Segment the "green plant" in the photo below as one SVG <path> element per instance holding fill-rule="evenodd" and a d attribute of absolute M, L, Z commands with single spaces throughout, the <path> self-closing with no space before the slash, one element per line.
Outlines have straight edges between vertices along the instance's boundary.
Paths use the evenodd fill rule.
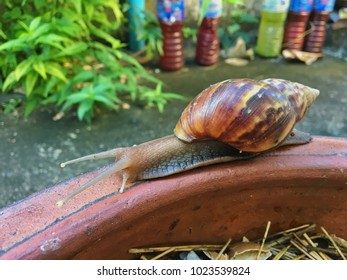
<path fill-rule="evenodd" d="M 249 32 L 243 30 L 243 24 L 253 24 L 258 23 L 258 18 L 248 13 L 247 9 L 243 0 L 227 0 L 229 1 L 223 0 L 226 2 L 224 6 L 224 19 L 218 30 L 220 40 L 222 49 L 227 49 L 235 43 L 238 38 L 242 38 L 248 44 L 250 40 Z"/>
<path fill-rule="evenodd" d="M 152 106 L 156 105 L 157 106 L 159 111 L 163 113 L 164 107 L 167 104 L 168 100 L 175 99 L 184 99 L 183 97 L 179 96 L 175 93 L 169 92 L 162 92 L 162 83 L 158 83 L 155 89 L 150 88 L 143 86 L 144 88 L 143 89 L 145 93 L 141 96 L 141 98 L 148 106 Z"/>
<path fill-rule="evenodd" d="M 136 27 L 138 40 L 144 40 L 145 44 L 145 49 L 146 55 L 151 54 L 162 54 L 163 52 L 162 34 L 157 17 L 150 12 L 146 11 L 140 11 L 145 14 L 141 18 L 140 16 L 135 19 L 135 23 Z"/>
<path fill-rule="evenodd" d="M 197 34 L 198 32 L 196 28 L 188 27 L 183 27 L 183 31 L 182 29 L 184 39 L 192 39 L 195 43 L 197 39 Z"/>
<path fill-rule="evenodd" d="M 2 89 L 4 92 L 20 87 L 24 88 L 25 96 L 25 116 L 29 115 L 37 107 L 55 103 L 63 111 L 76 107 L 78 119 L 90 122 L 97 104 L 116 110 L 123 99 L 140 100 L 151 100 L 147 98 L 153 90 L 150 83 L 157 89 L 161 81 L 147 73 L 140 63 L 124 51 L 125 44 L 119 39 L 124 23 L 123 11 L 118 1 L 110 0 L 16 0 L 14 1 L 5 1 L 1 8 L 5 11 L 0 15 L 0 62 Z M 155 92 L 155 96 L 149 105 L 156 106 L 161 110 L 168 98 L 181 98 L 176 94 L 167 96 L 161 92 Z M 139 86 L 144 82 L 147 86 Z M 6 30 L 3 26 L 10 26 Z"/>
<path fill-rule="evenodd" d="M 21 99 L 17 98 L 12 98 L 5 102 L 1 102 L 0 105 L 0 109 L 6 114 L 8 114 L 14 111 L 21 103 Z"/>
<path fill-rule="evenodd" d="M 247 44 L 249 41 L 249 33 L 242 30 L 242 24 L 249 23 L 257 23 L 258 19 L 247 12 L 246 6 L 246 2 L 243 0 L 223 0 L 223 14 L 222 21 L 218 29 L 218 33 L 222 49 L 226 49 L 232 46 L 240 36 Z M 199 26 L 204 16 L 208 9 L 211 0 L 201 0 L 201 7 L 198 22 Z"/>
<path fill-rule="evenodd" d="M 198 25 L 200 25 L 204 16 L 208 10 L 209 6 L 211 2 L 211 0 L 201 0 L 201 3 L 199 16 L 198 21 Z M 222 0 L 223 4 L 230 4 L 234 5 L 243 4 L 244 0 Z"/>

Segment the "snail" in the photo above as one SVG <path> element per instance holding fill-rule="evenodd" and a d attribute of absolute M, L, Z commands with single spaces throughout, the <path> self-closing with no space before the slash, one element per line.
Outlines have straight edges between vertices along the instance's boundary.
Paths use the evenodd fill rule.
<path fill-rule="evenodd" d="M 131 147 L 122 147 L 99 153 L 89 155 L 62 163 L 61 167 L 80 161 L 114 157 L 117 161 L 103 172 L 58 202 L 56 205 L 60 206 L 73 197 L 110 174 L 115 172 L 123 177 L 119 193 L 123 192 L 126 183 L 166 176 L 202 166 L 218 163 L 251 158 L 274 149 L 280 146 L 309 143 L 311 139 L 309 134 L 295 130 L 294 125 L 302 119 L 308 109 L 319 94 L 318 90 L 298 83 L 280 79 L 253 80 L 249 79 L 236 79 L 223 81 L 212 85 L 204 90 L 191 101 L 183 112 L 174 130 L 174 134 Z"/>

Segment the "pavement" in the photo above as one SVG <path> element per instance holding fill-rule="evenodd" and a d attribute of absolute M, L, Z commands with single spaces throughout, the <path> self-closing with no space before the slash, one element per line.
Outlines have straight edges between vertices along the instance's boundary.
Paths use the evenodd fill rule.
<path fill-rule="evenodd" d="M 137 144 L 172 133 L 174 127 L 182 111 L 190 99 L 211 84 L 227 79 L 242 78 L 262 79 L 271 77 L 285 79 L 302 83 L 320 90 L 321 94 L 302 121 L 295 127 L 315 135 L 322 135 L 340 137 L 347 137 L 347 64 L 345 60 L 326 55 L 325 57 L 309 66 L 299 63 L 287 62 L 280 58 L 276 59 L 262 59 L 258 58 L 243 67 L 229 66 L 221 60 L 217 65 L 206 67 L 197 66 L 191 59 L 184 69 L 174 73 L 162 72 L 155 75 L 165 82 L 165 91 L 180 93 L 185 96 L 188 100 L 171 102 L 166 107 L 163 114 L 154 109 L 144 108 L 141 104 L 133 105 L 128 109 L 123 109 L 118 112 L 104 111 L 99 111 L 91 125 L 78 121 L 74 114 L 68 114 L 62 119 L 58 121 L 52 120 L 56 112 L 50 108 L 44 108 L 33 113 L 28 119 L 24 119 L 20 114 L 0 115 L 0 208 L 20 200 L 38 191 L 87 171 L 100 168 L 113 160 L 100 160 L 96 162 L 86 162 L 72 165 L 62 169 L 59 164 L 69 159 L 117 147 Z"/>

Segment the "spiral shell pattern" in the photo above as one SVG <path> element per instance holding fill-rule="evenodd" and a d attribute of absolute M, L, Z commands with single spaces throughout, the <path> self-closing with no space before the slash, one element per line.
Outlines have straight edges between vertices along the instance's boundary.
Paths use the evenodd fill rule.
<path fill-rule="evenodd" d="M 319 94 L 318 90 L 297 83 L 279 79 L 267 79 L 258 81 L 249 79 L 239 79 L 235 80 L 228 80 L 215 84 L 204 90 L 188 104 L 176 126 L 174 132 L 179 139 L 188 142 L 211 139 L 219 140 L 241 151 L 250 152 L 262 152 L 278 146 L 291 132 L 295 124 L 302 119 L 308 109 Z"/>

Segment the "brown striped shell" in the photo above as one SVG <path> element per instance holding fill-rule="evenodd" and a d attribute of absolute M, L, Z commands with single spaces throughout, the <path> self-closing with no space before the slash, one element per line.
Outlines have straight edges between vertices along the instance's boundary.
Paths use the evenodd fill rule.
<path fill-rule="evenodd" d="M 318 90 L 297 83 L 279 79 L 267 79 L 258 81 L 249 79 L 239 79 L 235 80 L 228 80 L 212 85 L 203 91 L 188 104 L 176 126 L 174 132 L 179 139 L 188 142 L 211 139 L 219 140 L 241 151 L 250 152 L 262 152 L 278 146 L 291 132 L 295 124 L 302 119 L 307 110 L 319 94 Z"/>

